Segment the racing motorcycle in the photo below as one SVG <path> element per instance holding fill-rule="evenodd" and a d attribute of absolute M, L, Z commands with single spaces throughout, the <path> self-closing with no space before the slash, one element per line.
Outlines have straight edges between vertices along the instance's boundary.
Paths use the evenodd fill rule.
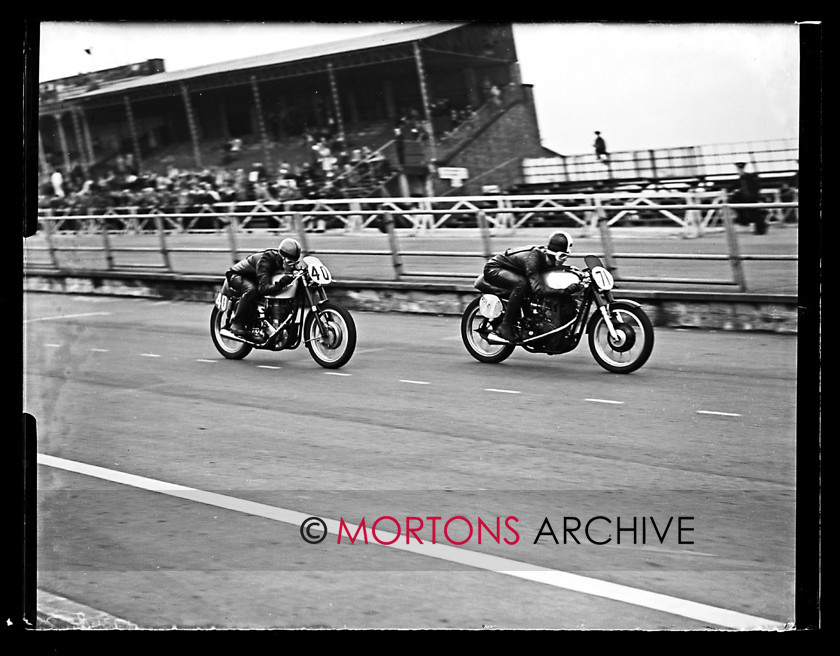
<path fill-rule="evenodd" d="M 581 269 L 572 266 L 546 271 L 541 274 L 546 291 L 543 295 L 531 295 L 524 301 L 518 327 L 518 339 L 514 342 L 506 341 L 496 334 L 506 309 L 509 291 L 493 286 L 480 275 L 473 284 L 482 294 L 469 303 L 462 316 L 461 335 L 466 349 L 476 360 L 486 363 L 500 363 L 509 357 L 518 346 L 530 352 L 554 355 L 566 353 L 577 347 L 586 332 L 590 351 L 600 366 L 613 373 L 630 373 L 644 365 L 653 350 L 654 336 L 652 323 L 640 304 L 631 300 L 618 300 L 613 297 L 614 278 L 596 255 L 588 255 L 584 257 L 585 268 Z M 566 290 L 573 285 L 579 290 L 570 294 Z"/>
<path fill-rule="evenodd" d="M 294 270 L 292 282 L 278 293 L 261 297 L 256 308 L 257 318 L 247 336 L 235 335 L 229 328 L 241 296 L 225 280 L 216 296 L 210 319 L 211 338 L 217 350 L 227 359 L 243 359 L 254 349 L 277 351 L 295 349 L 303 342 L 316 362 L 323 367 L 330 369 L 340 368 L 350 360 L 355 349 L 357 335 L 355 323 L 349 311 L 339 304 L 328 300 L 324 288 L 333 281 L 330 271 L 316 256 L 305 256 Z M 278 273 L 272 278 L 275 283 L 283 273 Z"/>

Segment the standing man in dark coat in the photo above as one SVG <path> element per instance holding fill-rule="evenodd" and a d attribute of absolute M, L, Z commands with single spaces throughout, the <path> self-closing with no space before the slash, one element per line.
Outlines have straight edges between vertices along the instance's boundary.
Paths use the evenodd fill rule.
<path fill-rule="evenodd" d="M 756 174 L 746 171 L 746 162 L 737 162 L 736 166 L 739 172 L 738 183 L 730 195 L 729 201 L 736 203 L 756 203 L 761 201 L 759 180 Z M 740 208 L 736 211 L 738 216 L 737 223 L 744 225 L 754 224 L 753 232 L 761 236 L 767 232 L 765 210 L 754 208 Z"/>

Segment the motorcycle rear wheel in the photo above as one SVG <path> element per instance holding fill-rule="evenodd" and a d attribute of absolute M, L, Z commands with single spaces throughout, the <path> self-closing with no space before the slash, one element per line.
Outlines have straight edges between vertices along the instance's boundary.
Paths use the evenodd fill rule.
<path fill-rule="evenodd" d="M 248 344 L 235 340 L 230 339 L 222 336 L 221 331 L 225 317 L 225 313 L 214 306 L 210 319 L 210 331 L 212 340 L 215 347 L 225 358 L 235 360 L 241 359 L 245 357 L 252 351 L 252 347 Z"/>
<path fill-rule="evenodd" d="M 486 317 L 480 314 L 479 309 L 480 298 L 475 298 L 467 307 L 462 315 L 461 328 L 462 341 L 470 355 L 480 362 L 494 364 L 504 361 L 514 352 L 516 346 L 508 344 L 492 344 L 486 341 L 478 331 L 483 322 L 487 321 Z"/>
<path fill-rule="evenodd" d="M 654 333 L 652 323 L 646 313 L 639 307 L 618 302 L 612 306 L 610 312 L 612 317 L 620 316 L 621 324 L 613 318 L 613 324 L 617 330 L 619 339 L 615 340 L 611 337 L 606 323 L 601 315 L 591 326 L 589 333 L 589 348 L 599 365 L 610 372 L 626 374 L 637 370 L 646 363 L 652 352 L 654 341 Z"/>
<path fill-rule="evenodd" d="M 335 369 L 343 366 L 349 361 L 353 354 L 356 346 L 357 334 L 355 323 L 349 311 L 339 304 L 328 301 L 319 306 L 318 315 L 326 326 L 328 334 L 322 335 L 314 314 L 310 312 L 305 319 L 304 332 L 307 347 L 312 357 L 320 366 L 330 369 Z"/>

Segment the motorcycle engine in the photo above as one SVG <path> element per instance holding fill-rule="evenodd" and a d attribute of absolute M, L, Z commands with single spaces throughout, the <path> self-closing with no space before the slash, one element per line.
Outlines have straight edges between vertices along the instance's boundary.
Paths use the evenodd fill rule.
<path fill-rule="evenodd" d="M 266 299 L 266 311 L 265 316 L 276 329 L 286 319 L 292 310 L 292 301 L 288 299 L 273 299 Z"/>
<path fill-rule="evenodd" d="M 265 339 L 288 319 L 293 309 L 293 301 L 290 299 L 283 299 L 271 298 L 265 300 L 265 322 L 270 325 L 269 330 L 265 332 Z M 287 347 L 297 334 L 296 328 L 293 323 L 284 327 L 276 334 L 272 348 L 279 350 Z"/>
<path fill-rule="evenodd" d="M 569 322 L 576 316 L 578 308 L 576 299 L 572 297 L 555 297 L 553 298 L 545 298 L 531 303 L 522 321 L 525 334 L 529 336 L 534 336 L 550 332 Z M 563 350 L 568 330 L 566 329 L 530 343 L 535 350 L 556 351 Z"/>

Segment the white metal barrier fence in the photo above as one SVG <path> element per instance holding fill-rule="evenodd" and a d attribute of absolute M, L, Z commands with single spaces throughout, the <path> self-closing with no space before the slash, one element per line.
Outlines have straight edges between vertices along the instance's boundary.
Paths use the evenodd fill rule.
<path fill-rule="evenodd" d="M 172 273 L 192 273 L 173 269 L 172 253 L 228 253 L 235 262 L 243 253 L 237 245 L 237 235 L 258 230 L 295 233 L 308 252 L 308 234 L 332 226 L 348 234 L 375 226 L 388 235 L 388 249 L 318 249 L 318 254 L 390 256 L 393 278 L 471 278 L 475 275 L 455 272 L 409 270 L 405 265 L 399 236 L 430 234 L 454 227 L 467 227 L 482 248 L 471 251 L 412 251 L 411 255 L 435 258 L 492 256 L 492 236 L 513 235 L 523 227 L 573 226 L 601 239 L 602 256 L 620 281 L 729 285 L 747 292 L 742 265 L 745 260 L 797 260 L 797 255 L 747 255 L 740 252 L 733 212 L 743 208 L 766 211 L 768 224 L 798 222 L 798 202 L 729 203 L 724 194 L 694 193 L 591 194 L 422 198 L 341 199 L 267 204 L 259 203 L 206 205 L 193 212 L 167 213 L 158 210 L 142 213 L 133 208 L 114 208 L 102 214 L 75 215 L 44 212 L 39 216 L 39 229 L 45 245 L 28 247 L 31 252 L 47 251 L 51 267 L 62 270 L 58 254 L 63 251 L 92 251 L 104 253 L 106 270 L 157 269 Z M 680 227 L 684 237 L 697 238 L 714 228 L 727 234 L 727 252 L 701 255 L 694 253 L 616 253 L 610 231 L 619 225 L 643 225 L 655 220 Z M 725 260 L 730 263 L 732 278 L 714 279 L 622 277 L 618 274 L 617 259 Z M 226 233 L 227 247 L 171 246 L 167 240 L 169 235 L 191 233 Z M 160 252 L 161 262 L 154 265 L 116 265 L 114 252 Z M 113 245 L 113 235 L 157 235 L 157 246 Z M 68 244 L 60 239 L 62 234 L 98 235 L 100 244 Z"/>

